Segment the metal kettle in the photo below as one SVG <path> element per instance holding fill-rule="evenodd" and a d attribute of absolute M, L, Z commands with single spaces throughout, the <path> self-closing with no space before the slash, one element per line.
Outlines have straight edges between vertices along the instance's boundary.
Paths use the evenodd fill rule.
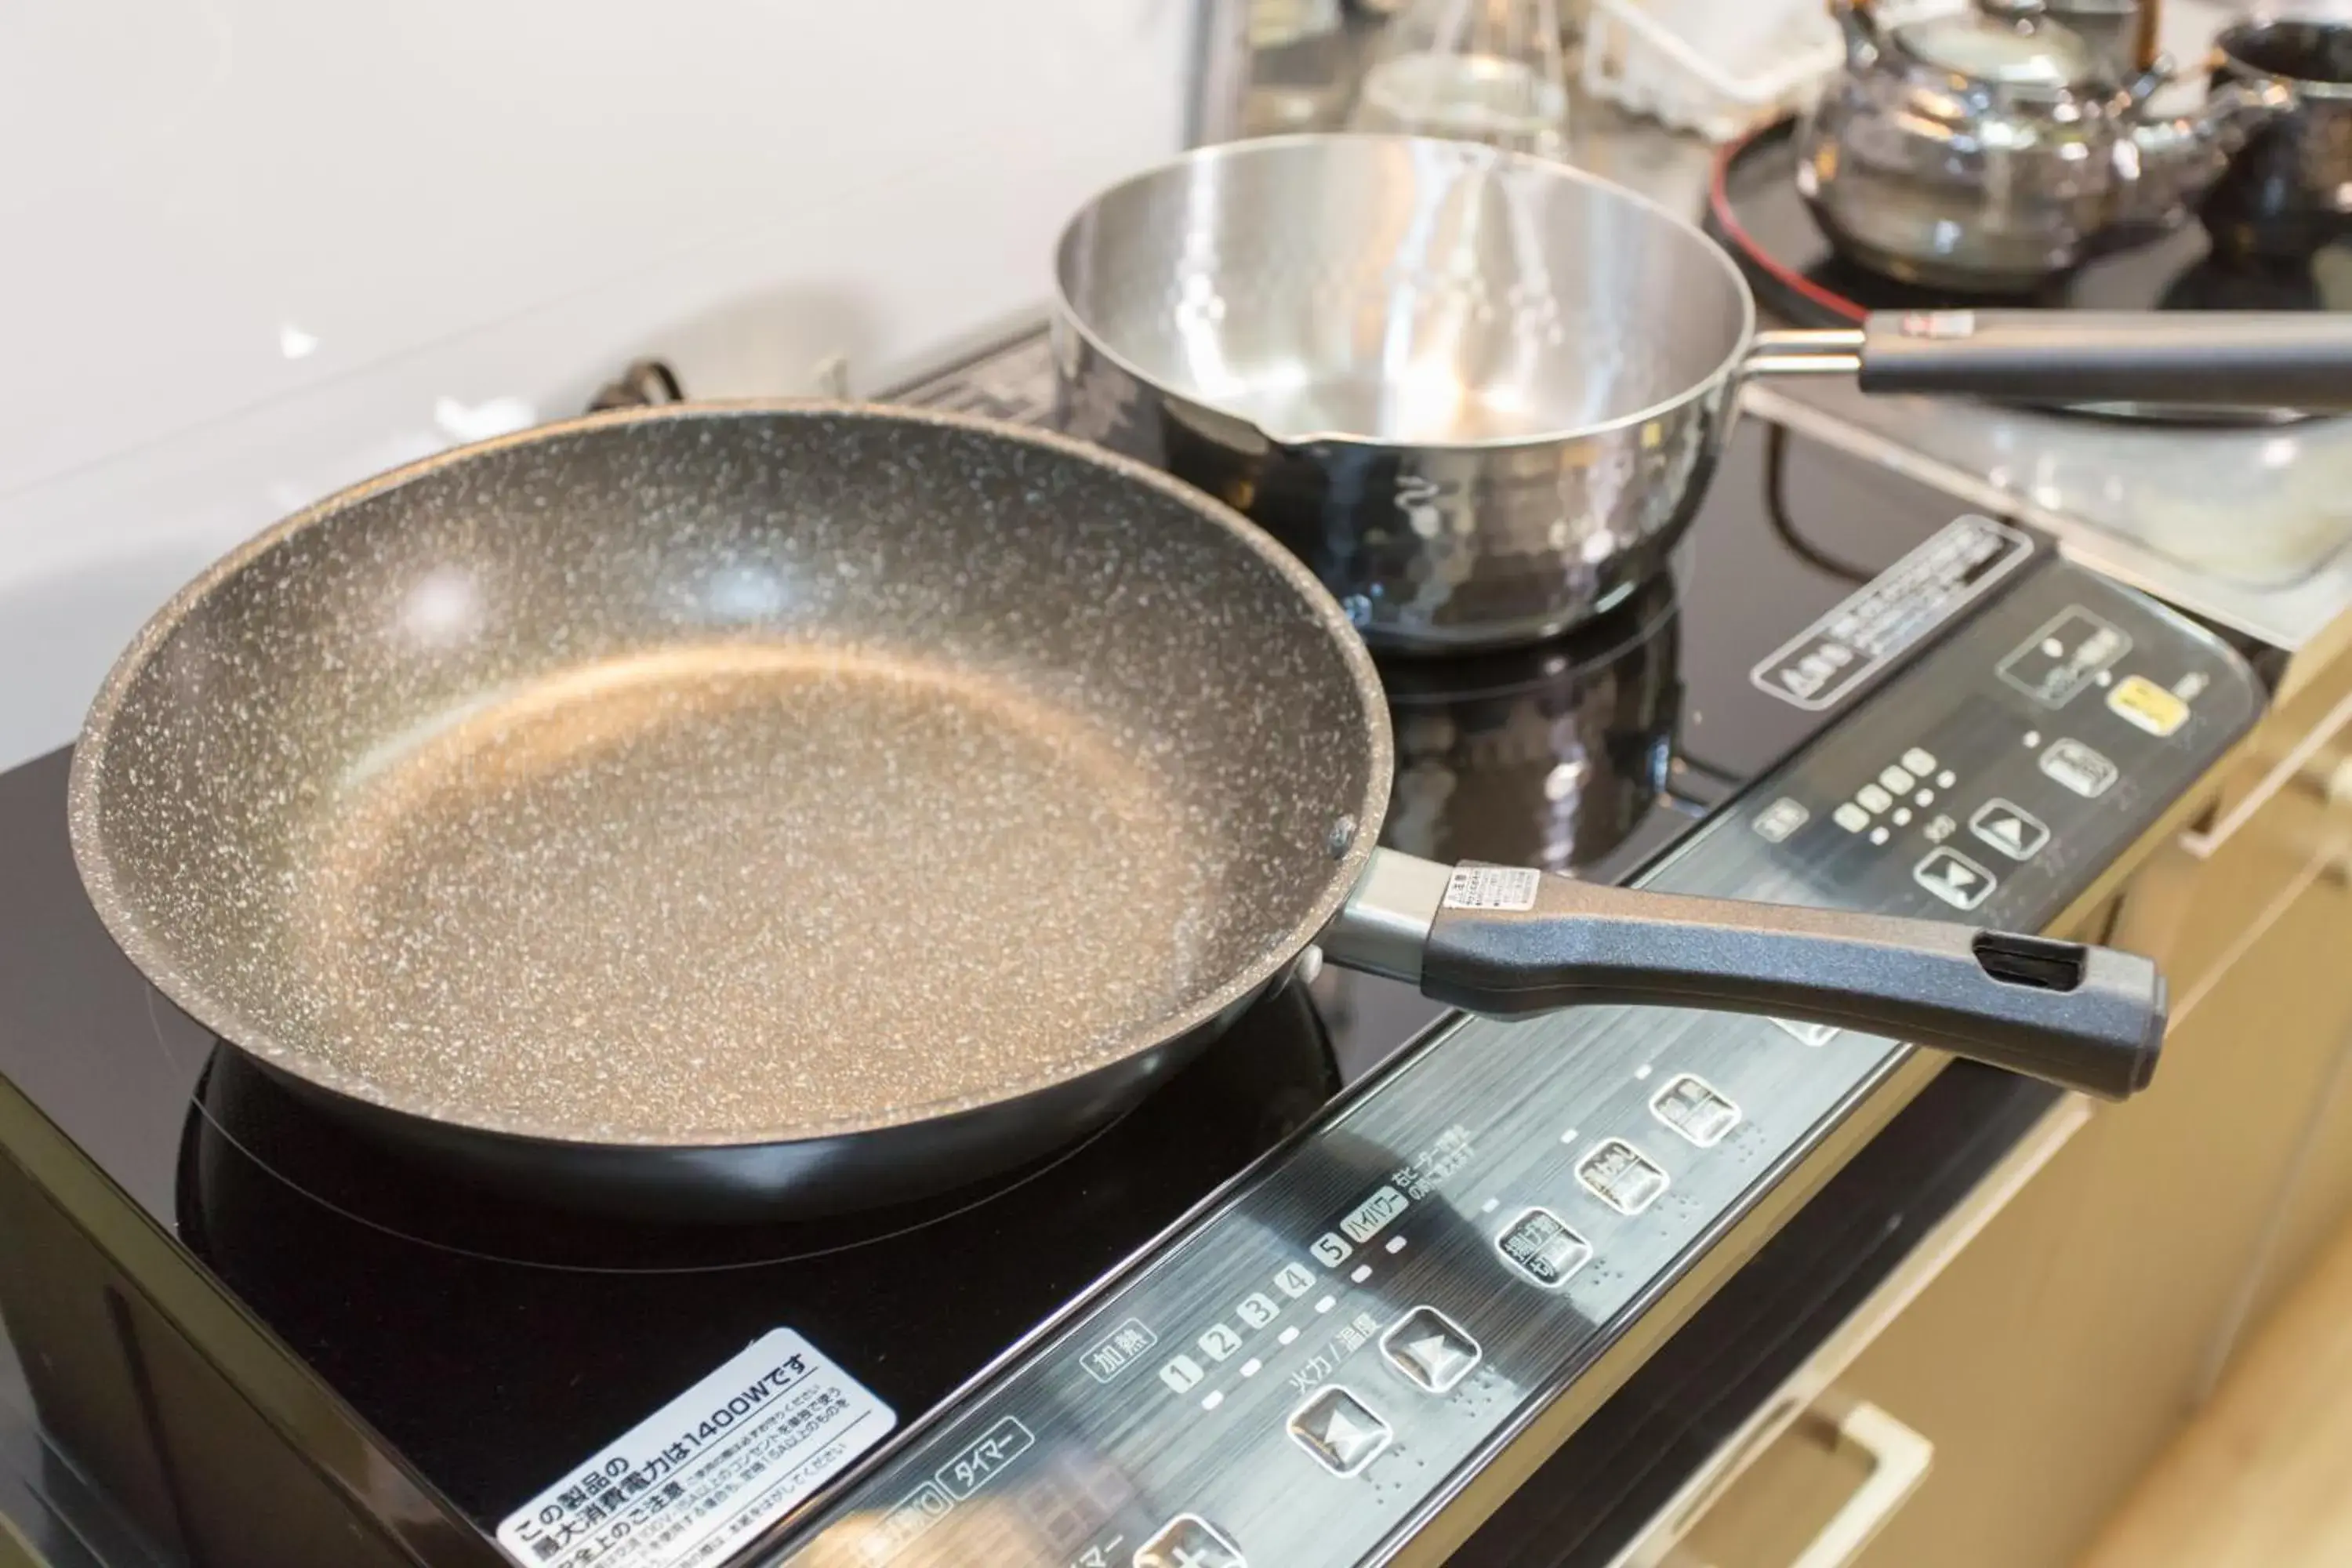
<path fill-rule="evenodd" d="M 2170 77 L 2165 61 L 2120 83 L 2094 47 L 2047 16 L 2042 0 L 1979 0 L 1975 9 L 1885 29 L 1850 0 L 1830 0 L 1845 38 L 1846 70 L 1826 89 L 1801 132 L 1800 187 L 1828 237 L 1854 261 L 1905 280 L 1975 292 L 2025 292 L 2130 231 L 2147 231 L 2177 223 L 2258 124 L 2293 104 L 2293 92 L 2274 82 L 2242 83 L 2215 89 L 2194 112 L 2176 117 L 2147 114 L 2147 101 Z"/>

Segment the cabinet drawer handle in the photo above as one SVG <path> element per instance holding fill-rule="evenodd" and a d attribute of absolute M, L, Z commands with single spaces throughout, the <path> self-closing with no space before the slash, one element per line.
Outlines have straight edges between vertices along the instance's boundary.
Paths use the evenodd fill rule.
<path fill-rule="evenodd" d="M 1837 1438 L 1869 1458 L 1870 1475 L 1790 1563 L 1789 1568 L 1843 1568 L 1853 1562 L 1922 1483 L 1933 1463 L 1933 1442 L 1874 1405 L 1859 1400 L 1836 1405 L 1816 1405 L 1816 1414 L 1832 1422 Z"/>
<path fill-rule="evenodd" d="M 2352 694 L 2347 694 L 2297 745 L 2294 747 L 2227 816 L 2208 831 L 2182 833 L 2179 847 L 2195 861 L 2209 861 L 2256 814 L 2310 765 L 2352 722 Z M 2334 803 L 2339 785 L 2334 776 L 2313 782 Z"/>

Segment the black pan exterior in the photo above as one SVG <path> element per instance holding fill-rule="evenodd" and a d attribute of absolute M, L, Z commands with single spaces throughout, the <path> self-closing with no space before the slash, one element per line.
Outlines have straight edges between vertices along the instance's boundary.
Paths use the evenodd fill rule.
<path fill-rule="evenodd" d="M 1337 910 L 1370 852 L 1391 769 L 1384 709 L 1369 658 L 1309 574 L 1234 512 L 1140 466 L 1060 438 L 969 418 L 838 404 L 633 411 L 546 427 L 414 465 L 329 500 L 223 560 L 156 616 L 109 677 L 77 752 L 70 795 L 74 849 L 93 903 L 123 949 L 179 1006 L 356 1125 L 500 1180 L 611 1209 L 770 1215 L 888 1201 L 974 1179 L 1100 1124 L 1176 1068 L 1282 973 Z"/>
<path fill-rule="evenodd" d="M 424 1161 L 487 1191 L 626 1218 L 664 1224 L 752 1225 L 844 1214 L 919 1199 L 990 1177 L 1078 1142 L 1114 1121 L 1202 1054 L 1245 1011 L 1282 981 L 1279 975 L 1265 987 L 1182 1034 L 1043 1089 L 946 1115 L 863 1131 L 752 1143 L 661 1145 L 602 1143 L 512 1135 L 416 1116 L 320 1086 L 253 1058 L 269 1077 L 315 1110 L 393 1153 Z"/>

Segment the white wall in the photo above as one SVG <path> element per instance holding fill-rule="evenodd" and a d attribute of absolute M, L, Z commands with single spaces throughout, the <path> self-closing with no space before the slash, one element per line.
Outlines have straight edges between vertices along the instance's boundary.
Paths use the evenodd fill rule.
<path fill-rule="evenodd" d="M 1089 191 L 1180 143 L 1191 0 L 8 0 L 0 14 L 0 763 L 66 741 L 114 650 L 170 590 L 223 547 L 334 486 L 453 441 L 567 412 L 633 353 L 665 352 L 698 394 L 803 391 L 820 358 L 843 354 L 860 390 L 892 381 L 1042 300 L 1052 234 Z"/>

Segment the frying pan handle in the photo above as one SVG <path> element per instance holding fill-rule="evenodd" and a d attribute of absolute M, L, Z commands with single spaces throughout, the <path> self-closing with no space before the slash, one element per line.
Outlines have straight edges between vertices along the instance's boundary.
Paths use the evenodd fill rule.
<path fill-rule="evenodd" d="M 1482 1013 L 1515 1017 L 1581 1004 L 1694 1005 L 1846 1026 L 1932 1047 L 2109 1099 L 2124 1099 L 2146 1087 L 2154 1070 L 2166 1021 L 2165 984 L 2150 961 L 2116 951 L 1927 921 L 1692 897 L 1594 885 L 1528 870 L 1471 866 L 1452 869 L 1381 852 L 1346 913 L 1321 939 L 1328 957 L 1415 981 L 1431 998 Z"/>
<path fill-rule="evenodd" d="M 1863 392 L 1957 394 L 2061 403 L 2144 402 L 2326 410 L 2352 409 L 2352 321 L 2320 312 L 2126 312 L 1966 310 L 1874 313 L 1864 320 L 1856 351 Z"/>

